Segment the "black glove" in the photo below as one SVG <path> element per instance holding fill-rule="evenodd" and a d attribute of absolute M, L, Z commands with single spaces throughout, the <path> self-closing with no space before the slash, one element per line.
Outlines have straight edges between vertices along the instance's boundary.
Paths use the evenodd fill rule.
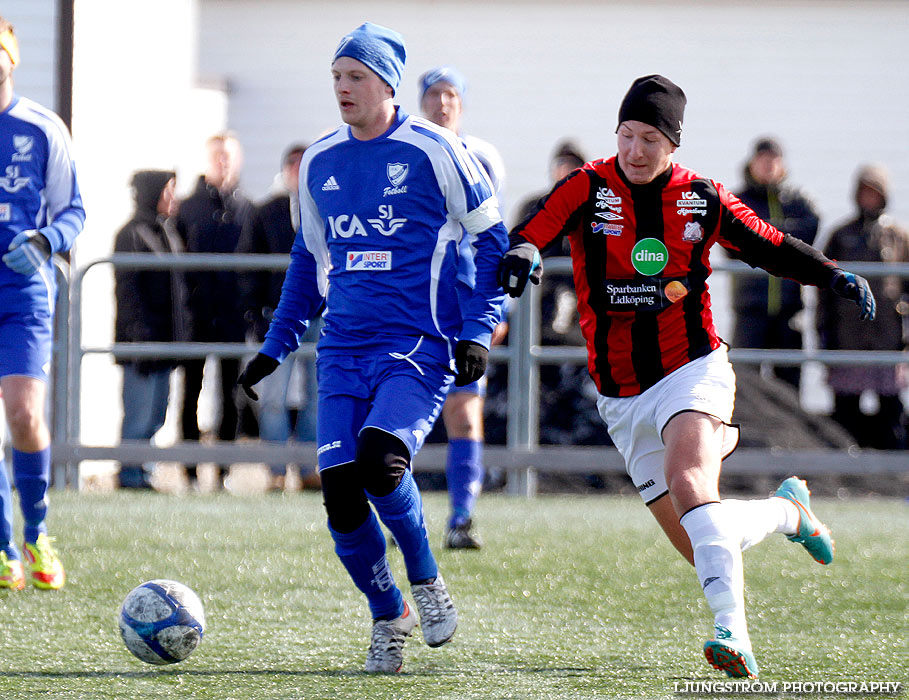
<path fill-rule="evenodd" d="M 272 373 L 279 365 L 279 361 L 271 357 L 258 352 L 255 357 L 248 363 L 238 378 L 237 382 L 251 399 L 257 400 L 258 396 L 252 387 L 264 378 Z"/>
<path fill-rule="evenodd" d="M 854 301 L 860 307 L 860 320 L 873 320 L 876 312 L 876 304 L 874 296 L 866 279 L 838 268 L 831 282 L 830 287 L 835 293 L 844 298 Z"/>
<path fill-rule="evenodd" d="M 543 271 L 543 266 L 538 249 L 532 244 L 525 241 L 514 246 L 506 252 L 499 264 L 498 273 L 498 281 L 500 286 L 511 296 L 515 298 L 520 297 L 526 286 L 528 279 L 534 284 L 540 284 Z"/>
<path fill-rule="evenodd" d="M 488 354 L 488 349 L 479 344 L 472 341 L 461 340 L 457 344 L 455 350 L 455 365 L 456 371 L 455 386 L 465 386 L 478 380 L 484 375 L 487 366 Z"/>

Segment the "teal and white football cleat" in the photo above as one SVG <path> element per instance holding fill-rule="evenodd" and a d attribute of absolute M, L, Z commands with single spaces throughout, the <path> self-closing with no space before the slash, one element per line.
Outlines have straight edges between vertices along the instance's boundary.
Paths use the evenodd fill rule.
<path fill-rule="evenodd" d="M 759 669 L 752 652 L 750 642 L 737 639 L 731 635 L 730 631 L 723 626 L 715 625 L 715 638 L 706 642 L 704 646 L 704 654 L 709 664 L 716 669 L 725 672 L 729 678 L 757 678 Z"/>
<path fill-rule="evenodd" d="M 810 508 L 810 492 L 805 481 L 794 476 L 784 480 L 776 492 L 774 496 L 788 500 L 795 505 L 799 513 L 799 522 L 797 534 L 787 536 L 789 540 L 800 543 L 818 563 L 826 565 L 831 563 L 834 557 L 835 543 L 831 536 L 831 531 L 813 513 Z"/>

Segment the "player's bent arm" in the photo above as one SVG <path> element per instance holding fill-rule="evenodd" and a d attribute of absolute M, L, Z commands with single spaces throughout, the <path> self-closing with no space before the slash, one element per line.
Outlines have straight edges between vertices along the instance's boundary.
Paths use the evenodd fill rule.
<path fill-rule="evenodd" d="M 502 319 L 502 306 L 505 296 L 497 280 L 498 266 L 508 246 L 507 231 L 499 216 L 499 221 L 477 234 L 474 242 L 476 273 L 475 285 L 464 315 L 464 322 L 458 339 L 476 342 L 488 349 L 491 343 L 492 332 Z"/>
<path fill-rule="evenodd" d="M 76 170 L 71 155 L 71 146 L 69 136 L 64 125 L 55 121 L 47 132 L 49 153 L 45 179 L 45 197 L 47 201 L 47 217 L 49 224 L 38 230 L 50 242 L 51 252 L 66 251 L 70 249 L 76 237 L 83 229 L 85 218 L 85 212 L 76 176 Z"/>

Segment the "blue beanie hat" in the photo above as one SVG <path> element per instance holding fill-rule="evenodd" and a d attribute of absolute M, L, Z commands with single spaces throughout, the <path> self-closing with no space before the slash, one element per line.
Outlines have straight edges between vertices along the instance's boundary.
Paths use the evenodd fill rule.
<path fill-rule="evenodd" d="M 456 69 L 450 66 L 442 66 L 428 71 L 421 76 L 419 80 L 420 88 L 420 98 L 421 102 L 428 88 L 439 82 L 446 82 L 452 85 L 463 99 L 467 86 L 466 80 L 462 74 Z"/>
<path fill-rule="evenodd" d="M 402 35 L 395 31 L 370 22 L 366 22 L 342 38 L 332 61 L 344 56 L 358 60 L 371 69 L 389 85 L 395 91 L 400 83 L 406 59 L 406 52 Z"/>

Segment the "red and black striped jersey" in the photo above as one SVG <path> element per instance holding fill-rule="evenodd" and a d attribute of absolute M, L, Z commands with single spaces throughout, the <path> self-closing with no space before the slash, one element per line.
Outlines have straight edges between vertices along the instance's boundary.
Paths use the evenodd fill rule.
<path fill-rule="evenodd" d="M 639 394 L 679 367 L 716 349 L 722 342 L 715 331 L 707 280 L 711 272 L 709 250 L 717 242 L 750 265 L 809 285 L 828 286 L 836 266 L 813 248 L 767 224 L 720 184 L 676 164 L 648 185 L 632 185 L 622 176 L 615 157 L 588 163 L 555 185 L 536 213 L 512 231 L 542 249 L 561 234 L 569 237 L 581 328 L 587 343 L 589 371 L 601 395 L 615 397 Z"/>

